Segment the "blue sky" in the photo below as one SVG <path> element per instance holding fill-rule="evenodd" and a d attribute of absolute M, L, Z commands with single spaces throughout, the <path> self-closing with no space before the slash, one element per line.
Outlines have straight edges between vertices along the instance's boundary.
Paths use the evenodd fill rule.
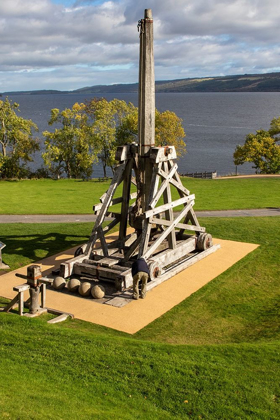
<path fill-rule="evenodd" d="M 137 31 L 137 21 L 142 18 L 145 8 L 152 8 L 154 20 L 154 34 L 155 72 L 156 80 L 169 80 L 183 78 L 280 71 L 280 15 L 279 0 L 152 0 L 148 1 L 136 0 L 10 0 L 0 2 L 0 92 L 8 91 L 46 89 L 72 90 L 77 88 L 101 84 L 128 83 L 138 82 L 139 37 Z"/>

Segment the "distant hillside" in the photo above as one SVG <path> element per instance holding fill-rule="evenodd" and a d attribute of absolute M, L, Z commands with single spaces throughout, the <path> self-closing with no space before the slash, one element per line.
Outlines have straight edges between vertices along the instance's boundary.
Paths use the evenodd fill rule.
<path fill-rule="evenodd" d="M 280 92 L 280 73 L 268 73 L 266 74 L 251 74 L 215 77 L 193 78 L 165 81 L 156 81 L 156 92 L 160 93 L 177 92 Z M 1 95 L 24 94 L 58 94 L 62 93 L 75 94 L 79 93 L 90 94 L 119 93 L 134 93 L 138 92 L 138 83 L 132 84 L 97 85 L 95 86 L 81 88 L 73 91 L 43 90 L 19 92 L 5 92 Z"/>

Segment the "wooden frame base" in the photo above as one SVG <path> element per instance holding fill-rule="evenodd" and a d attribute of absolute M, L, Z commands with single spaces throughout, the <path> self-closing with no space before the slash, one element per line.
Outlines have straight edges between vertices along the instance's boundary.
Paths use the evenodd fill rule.
<path fill-rule="evenodd" d="M 138 146 L 134 144 L 118 148 L 116 157 L 120 162 L 116 169 L 109 189 L 100 199 L 100 203 L 92 207 L 97 218 L 88 242 L 79 249 L 75 257 L 61 264 L 60 269 L 60 275 L 65 278 L 75 275 L 114 282 L 118 290 L 123 290 L 132 286 L 133 281 L 131 273 L 132 264 L 138 258 L 145 258 L 150 268 L 151 288 L 216 250 L 218 246 L 212 247 L 212 236 L 206 233 L 206 229 L 200 225 L 193 209 L 196 196 L 184 187 L 177 172 L 178 166 L 174 161 L 176 157 L 175 147 L 152 147 L 146 163 L 152 169 L 150 187 L 148 200 L 143 198 L 142 176 Z M 107 233 L 119 223 L 119 232 L 117 240 L 111 243 L 107 241 Z M 121 205 L 121 212 L 110 211 L 111 206 Z M 116 191 L 122 183 L 122 190 L 120 197 L 115 197 Z M 128 224 L 135 229 L 132 234 L 127 231 Z M 133 183 L 137 188 L 137 192 L 130 193 Z M 111 221 L 105 226 L 105 219 L 109 217 Z M 96 249 L 98 239 L 101 247 Z"/>

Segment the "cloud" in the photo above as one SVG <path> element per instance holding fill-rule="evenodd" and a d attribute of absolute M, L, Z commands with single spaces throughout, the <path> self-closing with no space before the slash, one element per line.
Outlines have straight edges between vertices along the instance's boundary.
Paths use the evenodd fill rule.
<path fill-rule="evenodd" d="M 137 21 L 143 17 L 144 8 L 141 1 L 129 0 L 102 1 L 78 0 L 74 1 L 58 0 L 9 0 L 9 2 L 0 2 L 0 91 L 35 89 L 73 89 L 87 85 L 132 82 L 137 81 L 139 40 L 136 27 Z M 161 80 L 178 78 L 227 74 L 263 72 L 279 70 L 280 11 L 277 0 L 186 0 L 150 0 L 148 6 L 152 8 L 154 20 L 156 78 Z"/>

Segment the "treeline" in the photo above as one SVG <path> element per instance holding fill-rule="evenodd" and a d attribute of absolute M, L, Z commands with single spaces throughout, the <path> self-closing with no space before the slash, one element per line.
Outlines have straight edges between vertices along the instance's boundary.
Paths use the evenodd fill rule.
<path fill-rule="evenodd" d="M 95 98 L 86 103 L 75 103 L 71 108 L 67 108 L 61 111 L 57 109 L 52 109 L 48 124 L 54 128 L 52 131 L 44 131 L 42 134 L 44 138 L 44 146 L 41 152 L 44 165 L 33 173 L 28 166 L 28 163 L 33 161 L 34 153 L 40 151 L 40 144 L 36 133 L 39 129 L 32 120 L 24 119 L 18 115 L 20 105 L 7 99 L 0 101 L 0 143 L 1 147 L 0 160 L 0 178 L 4 179 L 13 178 L 41 178 L 52 177 L 57 179 L 61 177 L 89 179 L 92 175 L 94 163 L 102 163 L 104 177 L 107 177 L 107 168 L 114 170 L 116 148 L 120 145 L 137 142 L 138 122 L 138 109 L 131 103 L 116 99 L 109 101 L 103 98 Z M 178 156 L 183 155 L 186 151 L 186 146 L 184 140 L 185 134 L 181 119 L 173 112 L 169 111 L 160 112 L 156 110 L 155 123 L 155 141 L 157 146 L 175 145 Z"/>
<path fill-rule="evenodd" d="M 102 164 L 104 177 L 107 177 L 107 169 L 111 168 L 114 172 L 115 163 L 115 154 L 117 146 L 137 142 L 138 132 L 138 109 L 131 103 L 116 99 L 109 101 L 103 98 L 95 98 L 85 103 L 75 103 L 72 107 L 62 110 L 52 109 L 48 124 L 53 127 L 53 131 L 44 131 L 42 134 L 44 138 L 44 146 L 42 150 L 36 133 L 38 129 L 35 123 L 31 120 L 24 119 L 18 115 L 19 105 L 7 98 L 0 101 L 0 179 L 19 178 L 44 178 L 51 177 L 57 179 L 61 177 L 88 179 L 92 177 L 94 166 L 97 162 Z M 257 173 L 280 173 L 280 117 L 272 119 L 269 130 L 259 130 L 254 134 L 247 135 L 243 146 L 238 145 L 233 155 L 234 165 L 241 165 L 246 162 L 252 162 Z M 155 116 L 155 146 L 175 145 L 178 157 L 186 153 L 185 134 L 181 119 L 174 112 L 168 111 L 160 112 L 156 109 Z M 40 152 L 45 164 L 34 172 L 28 167 L 28 163 L 32 162 L 36 152 Z"/>

